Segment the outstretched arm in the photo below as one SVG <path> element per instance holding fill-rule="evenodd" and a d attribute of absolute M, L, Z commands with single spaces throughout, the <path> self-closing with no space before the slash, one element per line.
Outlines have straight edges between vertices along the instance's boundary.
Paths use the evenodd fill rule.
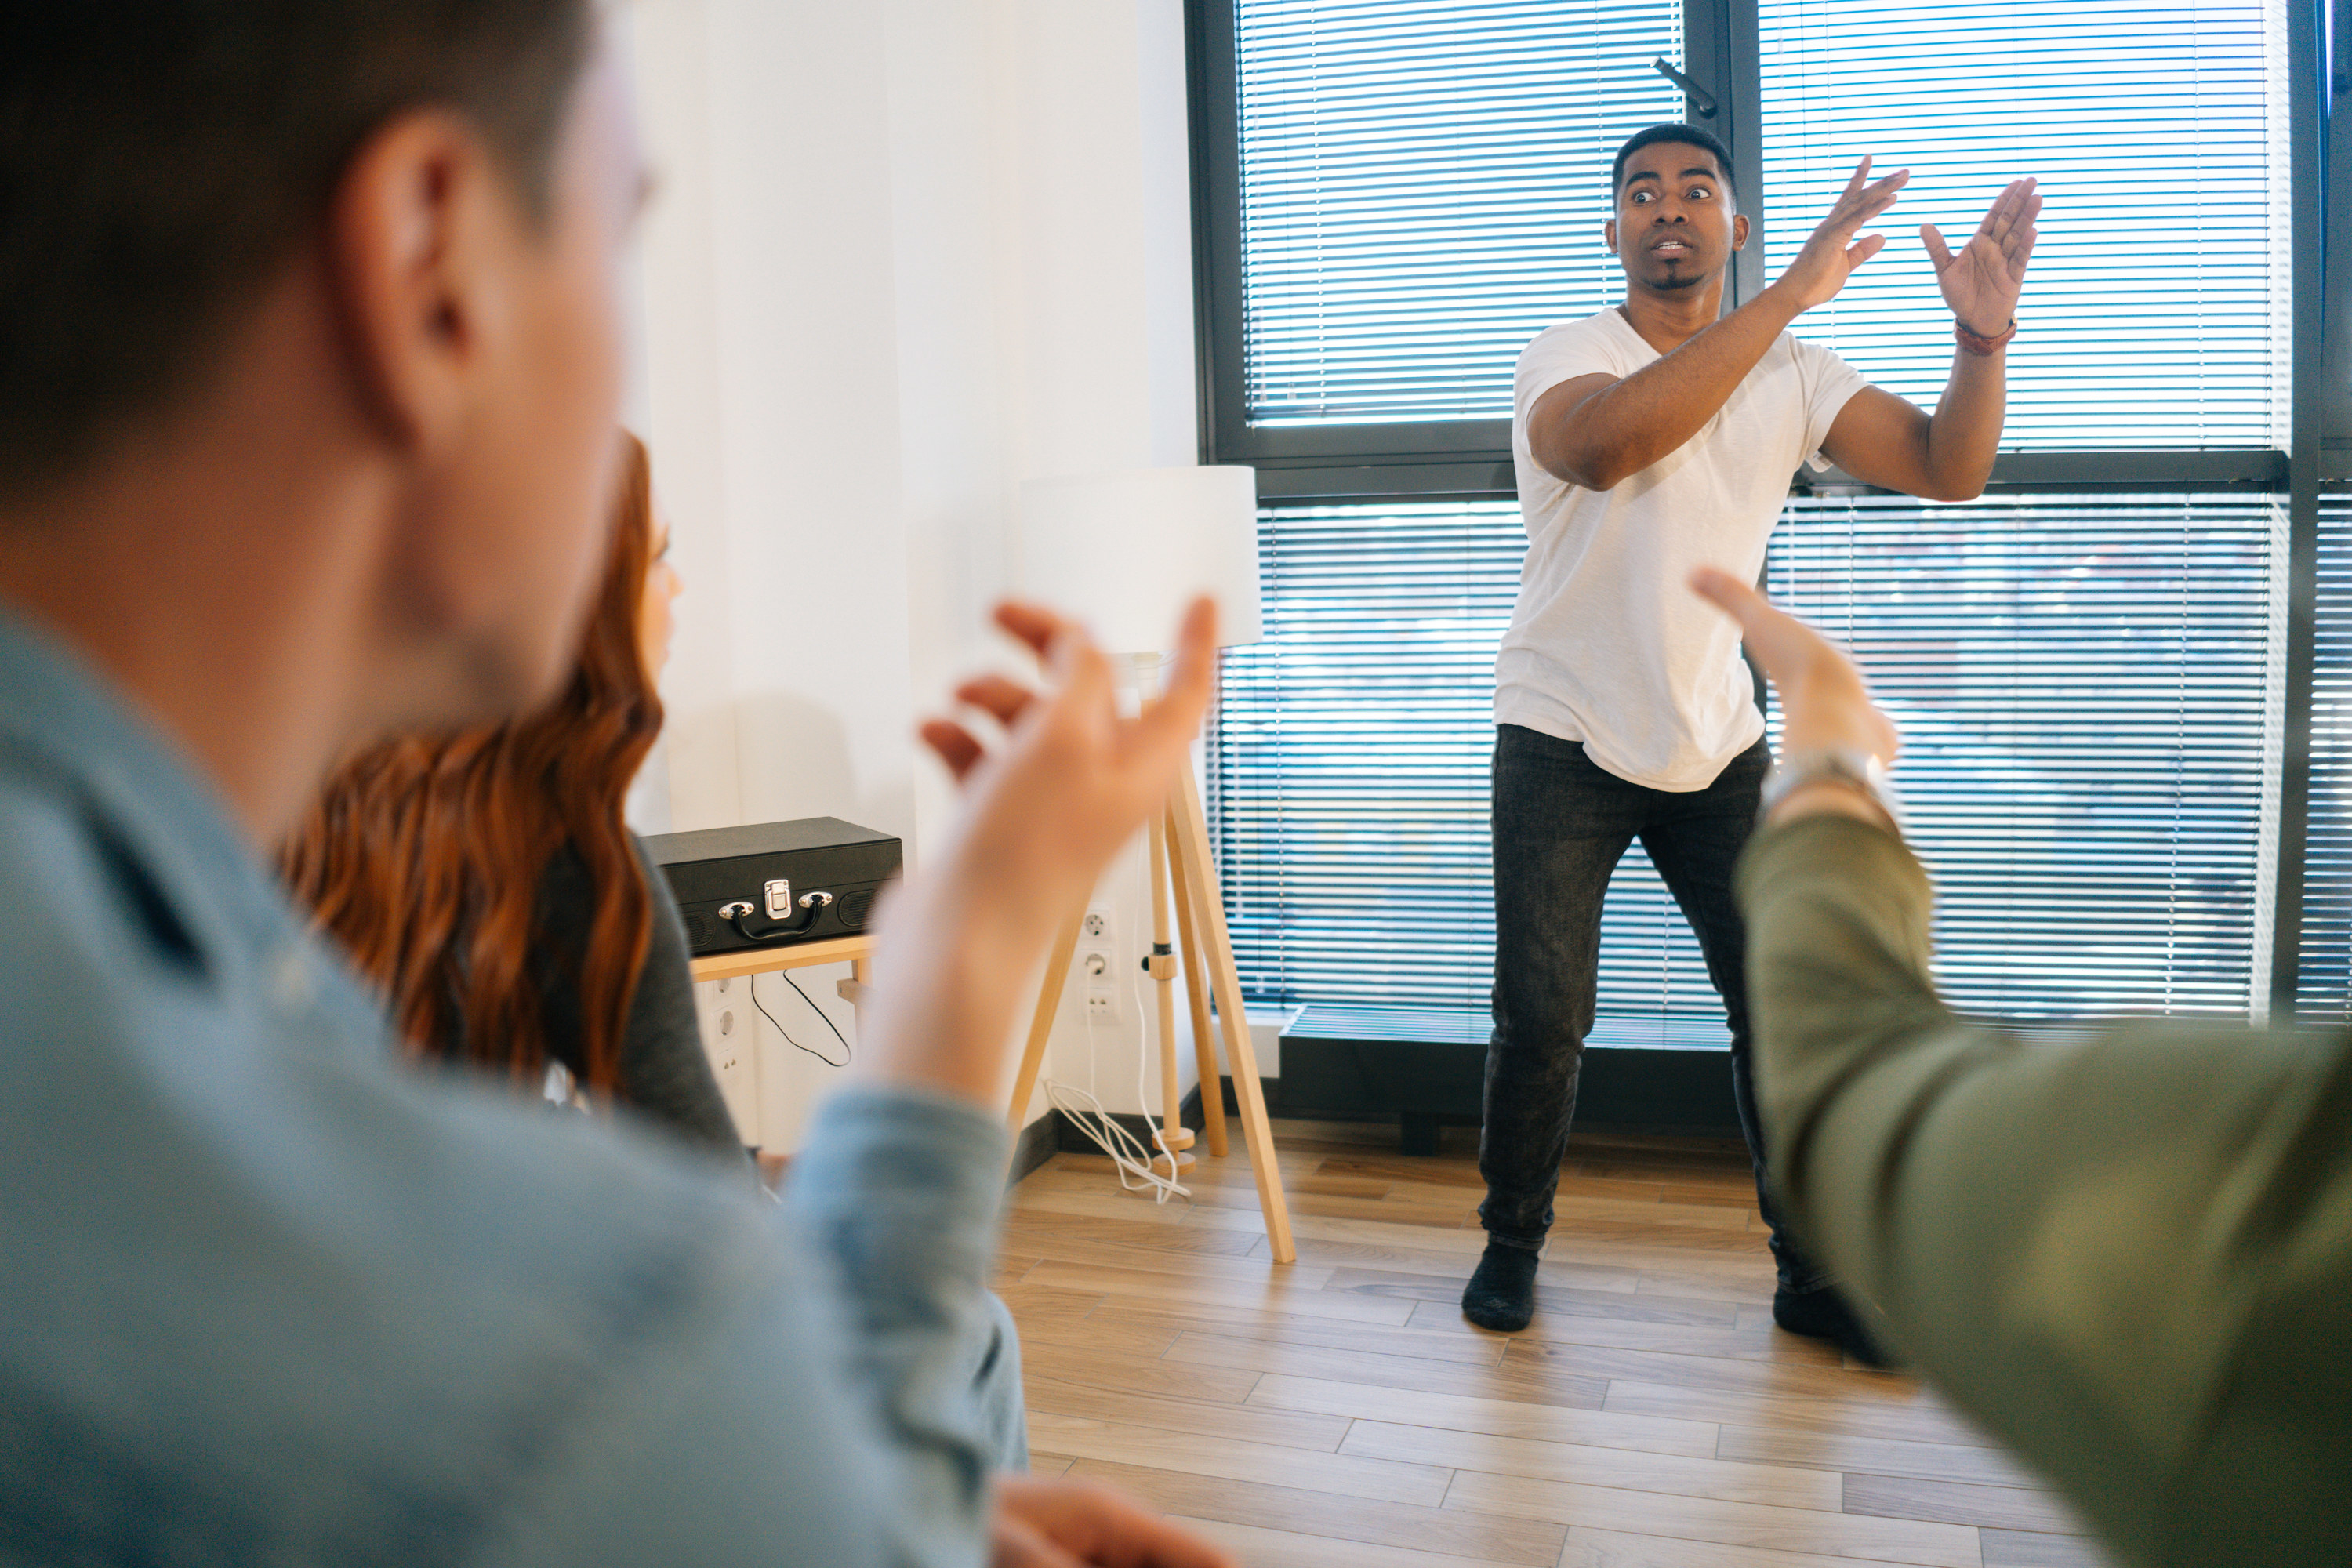
<path fill-rule="evenodd" d="M 1960 1407 L 2055 1480 L 2131 1561 L 2313 1563 L 2340 1560 L 2352 1487 L 2337 1454 L 2351 1379 L 2341 1353 L 2352 1198 L 2352 1057 L 2340 1037 L 2223 1021 L 2124 1021 L 2057 1043 L 1954 1016 L 1937 995 L 1928 967 L 1931 891 L 1926 874 L 1866 795 L 1830 777 L 1784 797 L 1749 846 L 1739 870 L 1756 1053 L 1775 1185 L 1792 1221 L 1842 1279 L 1885 1309 L 1894 1342 Z M 1693 585 L 1732 616 L 1782 699 L 1787 757 L 1820 747 L 1892 757 L 1895 736 L 1849 660 L 1736 577 L 1708 569 Z"/>
<path fill-rule="evenodd" d="M 1852 272 L 1884 246 L 1883 236 L 1855 239 L 1856 231 L 1893 205 L 1909 175 L 1904 171 L 1865 184 L 1871 160 L 1864 158 L 1838 201 L 1779 280 L 1748 302 L 1630 377 L 1582 376 L 1550 388 L 1528 413 L 1528 438 L 1536 459 L 1557 478 L 1589 489 L 1606 490 L 1679 448 L 1713 417 L 1797 315 L 1836 296 Z"/>
<path fill-rule="evenodd" d="M 1832 460 L 1864 482 L 1935 500 L 1969 500 L 1983 491 L 1997 453 L 2005 411 L 2005 345 L 1982 354 L 1964 346 L 1956 349 L 1950 378 L 1932 416 L 1901 398 L 1873 386 L 1854 395 L 1833 423 L 1822 448 Z M 1922 226 L 1922 239 L 1937 269 L 1940 290 L 1958 326 L 1981 339 L 2000 339 L 2010 326 L 2037 233 L 2034 222 L 2042 203 L 2032 179 L 2013 182 L 1992 205 L 1978 231 L 1958 253 L 1949 249 L 1934 226 Z"/>
<path fill-rule="evenodd" d="M 1033 605 L 1000 606 L 997 624 L 1040 657 L 1045 678 L 1034 688 L 995 675 L 967 681 L 953 695 L 1003 729 L 992 746 L 962 723 L 941 718 L 924 724 L 921 736 L 965 787 L 961 816 L 884 909 L 877 947 L 877 984 L 864 1020 L 857 1076 L 866 1090 L 835 1100 L 798 1166 L 789 1196 L 833 1258 L 853 1334 L 855 1381 L 870 1394 L 906 1479 L 886 1521 L 901 1561 L 929 1564 L 933 1549 L 960 1548 L 979 1510 L 991 1509 L 994 1559 L 1001 1568 L 1233 1568 L 1225 1552 L 1101 1489 L 1061 1479 L 1000 1477 L 983 1492 L 985 1452 L 974 1446 L 968 1354 L 995 1240 L 1004 1157 L 1001 1119 L 1012 1028 L 1055 930 L 1115 854 L 1164 802 L 1196 733 L 1214 680 L 1214 609 L 1204 598 L 1187 614 L 1163 693 L 1130 717 L 1120 710 L 1110 662 L 1076 625 Z M 983 1131 L 984 1156 L 969 1152 Z"/>

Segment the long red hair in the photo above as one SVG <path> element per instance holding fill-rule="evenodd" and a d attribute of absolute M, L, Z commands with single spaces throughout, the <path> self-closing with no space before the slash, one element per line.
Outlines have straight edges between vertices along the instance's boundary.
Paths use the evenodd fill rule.
<path fill-rule="evenodd" d="M 360 974 L 379 988 L 405 1041 L 422 1056 L 461 1058 L 506 1072 L 529 1088 L 544 1077 L 549 1055 L 532 957 L 541 876 L 567 841 L 587 867 L 595 902 L 580 975 L 586 1088 L 609 1095 L 650 929 L 650 892 L 622 815 L 626 789 L 657 736 L 664 714 L 641 648 L 640 622 L 653 536 L 648 459 L 640 441 L 624 432 L 622 471 L 604 576 L 589 615 L 573 675 L 551 705 L 506 724 L 378 742 L 341 763 L 279 858 L 288 889 L 345 949 Z"/>

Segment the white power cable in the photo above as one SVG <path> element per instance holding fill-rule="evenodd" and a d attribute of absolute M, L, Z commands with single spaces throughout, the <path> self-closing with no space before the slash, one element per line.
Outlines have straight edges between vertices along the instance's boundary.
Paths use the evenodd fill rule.
<path fill-rule="evenodd" d="M 1107 1111 L 1096 1097 L 1087 1090 L 1048 1079 L 1043 1081 L 1050 1103 L 1066 1116 L 1115 1163 L 1122 1188 L 1129 1192 L 1156 1191 L 1156 1202 L 1163 1203 L 1171 1195 L 1192 1198 L 1190 1189 L 1151 1168 L 1144 1146 Z M 1160 1134 L 1154 1133 L 1154 1143 L 1161 1142 Z"/>
<path fill-rule="evenodd" d="M 1150 1117 L 1148 1089 L 1150 1031 L 1140 1026 L 1144 1016 L 1140 983 L 1130 973 L 1128 981 L 1139 1020 L 1138 1100 L 1150 1131 L 1151 1143 L 1168 1162 L 1168 1174 L 1160 1174 L 1142 1142 L 1112 1118 L 1093 1090 L 1098 1086 L 1097 1056 L 1095 1047 L 1095 1020 L 1090 1008 L 1086 1015 L 1089 1087 L 1084 1090 L 1046 1078 L 1041 1081 L 1050 1102 L 1112 1161 L 1125 1192 L 1154 1191 L 1156 1203 L 1164 1204 L 1171 1194 L 1192 1201 L 1191 1190 L 1176 1179 L 1180 1169 L 1177 1152 L 1167 1148 L 1164 1126 Z M 1138 658 L 1132 691 L 1139 704 L 1145 695 L 1143 658 Z M 1122 704 L 1130 688 L 1121 685 Z"/>
<path fill-rule="evenodd" d="M 1191 1190 L 1177 1180 L 1177 1155 L 1167 1148 L 1164 1129 L 1150 1119 L 1147 1090 L 1150 1041 L 1147 1031 L 1139 1028 L 1138 1100 L 1151 1128 L 1151 1142 L 1168 1161 L 1171 1169 L 1165 1176 L 1156 1171 L 1144 1144 L 1109 1114 L 1091 1089 L 1082 1089 L 1047 1079 L 1041 1080 L 1049 1101 L 1114 1163 L 1123 1190 L 1133 1192 L 1153 1190 L 1156 1203 L 1164 1204 L 1171 1195 L 1192 1199 Z M 1090 1010 L 1086 1016 L 1090 1087 L 1097 1083 L 1094 1018 Z M 1139 983 L 1130 978 L 1131 1000 L 1137 1004 L 1139 1021 L 1142 1016 Z"/>

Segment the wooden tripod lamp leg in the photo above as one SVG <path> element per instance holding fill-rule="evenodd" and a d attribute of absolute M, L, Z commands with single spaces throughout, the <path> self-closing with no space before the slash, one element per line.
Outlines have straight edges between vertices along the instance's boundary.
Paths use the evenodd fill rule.
<path fill-rule="evenodd" d="M 1229 1146 L 1214 1034 L 1209 1006 L 1207 948 L 1192 908 L 1187 879 L 1180 865 L 1179 812 L 1172 799 L 1164 815 L 1164 829 L 1171 867 L 1181 965 L 1185 983 L 1199 1073 L 1207 1145 L 1213 1157 L 1225 1158 Z"/>
<path fill-rule="evenodd" d="M 1209 854 L 1205 817 L 1189 761 L 1178 781 L 1177 844 L 1195 916 L 1203 936 L 1202 955 L 1208 962 L 1229 1063 L 1274 1261 L 1289 1264 L 1297 1259 L 1281 1175 L 1277 1163 L 1214 868 Z"/>
<path fill-rule="evenodd" d="M 1037 1079 L 1087 912 L 1083 903 L 1058 935 L 1045 973 L 1039 1002 L 1013 1090 L 1009 1114 L 1010 1129 L 1017 1138 L 1024 1124 L 1025 1113 Z"/>
<path fill-rule="evenodd" d="M 1149 825 L 1148 851 L 1151 903 L 1152 949 L 1144 965 L 1154 984 L 1162 1101 L 1161 1146 L 1172 1174 L 1194 1162 L 1192 1156 L 1183 1152 L 1192 1143 L 1192 1133 L 1181 1123 L 1177 1058 L 1174 1047 L 1173 988 L 1175 971 L 1168 921 L 1169 862 L 1164 815 L 1156 813 Z"/>

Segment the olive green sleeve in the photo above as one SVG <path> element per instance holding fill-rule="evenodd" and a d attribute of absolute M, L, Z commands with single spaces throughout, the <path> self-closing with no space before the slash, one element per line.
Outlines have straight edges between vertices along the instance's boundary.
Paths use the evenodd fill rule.
<path fill-rule="evenodd" d="M 2061 1039 L 2033 1038 L 1956 1016 L 1938 999 L 1927 972 L 1932 890 L 1919 865 L 1894 835 L 1844 816 L 1811 816 L 1759 833 L 1740 869 L 1758 1069 L 1774 1176 L 1799 1232 L 1848 1283 L 1885 1310 L 1895 1345 L 1967 1411 L 2064 1486 L 2131 1559 L 2200 1563 L 2197 1542 L 2268 1540 L 2281 1554 L 2246 1561 L 2302 1562 L 2293 1541 L 2312 1519 L 2345 1521 L 2346 1466 L 2291 1459 L 2294 1440 L 2338 1451 L 2346 1418 L 2285 1389 L 2344 1388 L 2352 1207 L 2347 1059 L 2342 1037 L 2225 1023 L 2126 1022 Z M 2228 1484 L 2249 1461 L 2251 1430 L 2286 1456 Z M 2336 1342 L 2315 1347 L 2313 1314 L 2332 1311 Z M 2317 1427 L 2296 1431 L 2295 1401 L 2311 1404 Z"/>

